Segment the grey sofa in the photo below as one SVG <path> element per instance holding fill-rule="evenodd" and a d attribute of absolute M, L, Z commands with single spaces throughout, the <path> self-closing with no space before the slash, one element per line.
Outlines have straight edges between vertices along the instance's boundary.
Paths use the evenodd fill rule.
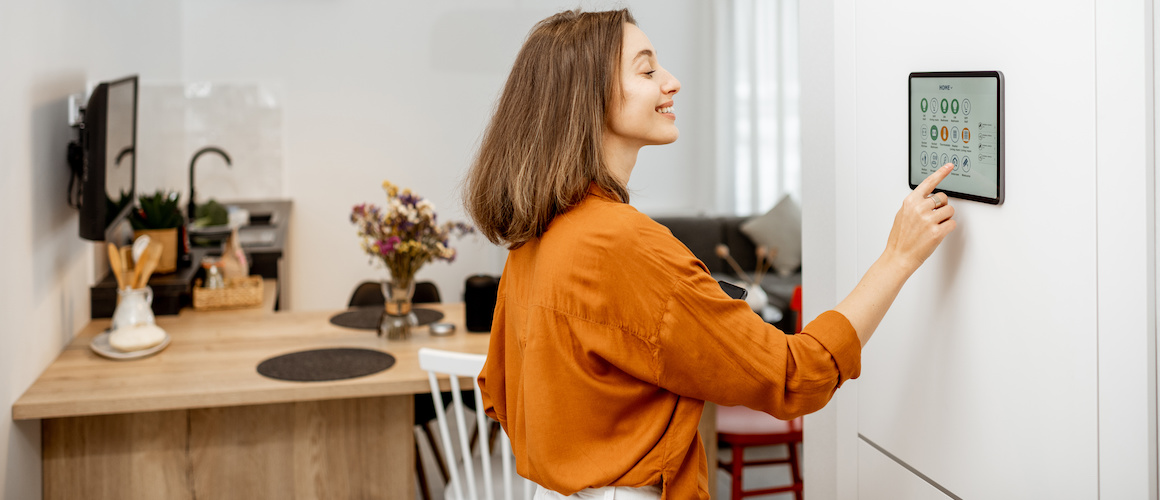
<path fill-rule="evenodd" d="M 716 254 L 716 247 L 719 243 L 729 246 L 731 256 L 736 260 L 741 269 L 751 276 L 756 268 L 756 246 L 739 228 L 750 217 L 715 217 L 687 216 L 685 217 L 652 217 L 655 221 L 667 227 L 675 237 L 687 246 L 697 258 L 703 262 L 716 279 L 740 284 L 742 280 L 737 277 L 735 272 L 725 259 L 719 258 Z M 770 270 L 762 281 L 761 286 L 768 293 L 770 303 L 783 311 L 785 318 L 776 325 L 784 331 L 792 332 L 794 318 L 788 307 L 795 288 L 801 284 L 800 267 L 795 273 L 787 277 L 783 277 Z"/>

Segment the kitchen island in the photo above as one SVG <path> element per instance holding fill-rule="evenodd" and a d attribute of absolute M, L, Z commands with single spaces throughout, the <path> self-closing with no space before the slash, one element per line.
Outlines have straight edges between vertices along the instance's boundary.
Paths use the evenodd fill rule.
<path fill-rule="evenodd" d="M 336 327 L 327 320 L 339 311 L 275 312 L 256 310 L 209 312 L 183 311 L 182 315 L 157 317 L 157 323 L 172 337 L 172 343 L 156 356 L 132 361 L 112 361 L 97 356 L 87 347 L 92 338 L 110 326 L 108 320 L 92 320 L 12 407 L 14 420 L 42 419 L 44 498 L 128 499 L 263 498 L 367 498 L 402 499 L 414 497 L 413 394 L 431 392 L 427 376 L 418 366 L 417 350 L 422 347 L 486 354 L 490 335 L 466 332 L 463 304 L 426 304 L 418 306 L 438 310 L 457 328 L 453 336 L 431 336 L 426 327 L 419 327 L 408 341 L 386 341 L 371 331 Z M 359 378 L 322 382 L 289 382 L 266 378 L 255 371 L 259 362 L 284 353 L 331 347 L 375 348 L 392 354 L 397 362 L 385 371 Z M 702 428 L 712 465 L 716 462 L 714 412 L 708 407 Z"/>
<path fill-rule="evenodd" d="M 422 347 L 486 354 L 489 335 L 465 332 L 462 304 L 422 306 L 442 311 L 457 328 L 453 336 L 434 337 L 421 326 L 410 340 L 387 342 L 370 331 L 337 327 L 327 321 L 335 312 L 276 312 L 248 311 L 190 312 L 156 320 L 172 337 L 172 345 L 153 357 L 130 361 L 112 361 L 97 356 L 88 347 L 91 338 L 108 327 L 109 320 L 92 320 L 11 409 L 15 420 L 42 419 L 44 498 L 130 499 L 142 498 L 411 498 L 414 490 L 413 394 L 430 391 L 426 373 L 419 369 L 416 351 Z M 397 358 L 394 367 L 360 378 L 323 382 L 287 382 L 260 376 L 255 367 L 267 358 L 291 352 L 328 347 L 357 347 L 383 350 Z"/>

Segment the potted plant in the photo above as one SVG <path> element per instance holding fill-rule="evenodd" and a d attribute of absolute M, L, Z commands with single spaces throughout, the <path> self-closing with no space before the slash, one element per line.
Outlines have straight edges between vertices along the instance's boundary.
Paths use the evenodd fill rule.
<path fill-rule="evenodd" d="M 184 221 L 178 201 L 180 196 L 175 192 L 158 191 L 152 195 L 143 195 L 138 198 L 139 204 L 130 214 L 130 223 L 134 230 L 134 239 L 143 235 L 148 235 L 151 241 L 158 241 L 162 246 L 162 255 L 155 272 L 160 273 L 174 272 L 177 268 L 178 230 Z"/>

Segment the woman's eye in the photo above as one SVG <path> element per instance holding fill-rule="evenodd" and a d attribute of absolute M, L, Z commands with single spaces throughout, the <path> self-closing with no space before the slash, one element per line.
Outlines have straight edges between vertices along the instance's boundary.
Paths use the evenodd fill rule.
<path fill-rule="evenodd" d="M 654 73 L 656 72 L 656 70 L 652 70 L 644 73 L 644 75 L 650 78 L 652 78 Z"/>

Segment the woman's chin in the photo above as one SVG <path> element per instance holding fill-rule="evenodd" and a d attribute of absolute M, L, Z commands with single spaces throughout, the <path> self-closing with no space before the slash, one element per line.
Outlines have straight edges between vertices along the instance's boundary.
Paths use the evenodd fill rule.
<path fill-rule="evenodd" d="M 674 127 L 670 133 L 663 134 L 656 138 L 654 145 L 661 145 L 670 144 L 676 141 L 679 137 L 679 131 Z"/>

